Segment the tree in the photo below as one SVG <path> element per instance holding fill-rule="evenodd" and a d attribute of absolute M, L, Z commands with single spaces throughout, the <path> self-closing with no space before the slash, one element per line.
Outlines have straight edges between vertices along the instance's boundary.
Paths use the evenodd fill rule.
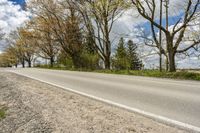
<path fill-rule="evenodd" d="M 165 55 L 168 59 L 169 63 L 169 71 L 172 72 L 176 71 L 176 66 L 175 57 L 177 53 L 183 53 L 194 47 L 200 43 L 200 39 L 198 39 L 190 37 L 189 42 L 190 40 L 190 45 L 181 46 L 185 44 L 184 41 L 184 37 L 187 30 L 191 25 L 192 21 L 196 20 L 198 18 L 197 15 L 199 12 L 200 6 L 200 0 L 187 0 L 187 1 L 184 6 L 183 16 L 181 16 L 179 20 L 173 25 L 169 27 L 169 16 L 168 11 L 169 1 L 166 1 L 166 26 L 165 26 L 161 24 L 157 23 L 156 12 L 157 8 L 156 4 L 156 0 L 132 0 L 133 5 L 141 16 L 150 22 L 152 31 L 152 36 L 155 41 L 155 45 L 152 46 L 154 47 L 161 48 L 161 53 Z M 166 46 L 161 45 L 158 40 L 156 36 L 156 32 L 155 28 L 160 30 L 164 33 L 166 41 Z"/>
<path fill-rule="evenodd" d="M 9 48 L 6 48 L 5 53 L 4 53 L 6 57 L 7 62 L 8 60 L 9 66 L 13 66 L 13 65 L 17 67 L 18 65 L 18 59 L 15 54 L 15 51 L 13 50 L 16 50 L 11 47 L 7 47 Z"/>
<path fill-rule="evenodd" d="M 32 39 L 35 39 L 36 43 L 34 44 L 37 46 L 35 46 L 37 50 L 36 54 L 40 57 L 45 58 L 43 59 L 48 59 L 50 62 L 50 66 L 53 67 L 55 62 L 55 59 L 57 54 L 60 49 L 60 48 L 57 43 L 56 39 L 51 28 L 51 23 L 48 22 L 48 19 L 41 17 L 35 17 L 31 22 L 30 20 L 29 25 L 33 31 L 32 30 L 33 34 Z"/>
<path fill-rule="evenodd" d="M 114 57 L 114 67 L 119 70 L 122 70 L 127 69 L 127 60 L 128 62 L 127 58 L 127 54 L 124 42 L 124 39 L 122 38 L 120 38 L 120 40 L 118 44 L 118 46 L 116 50 L 116 53 Z"/>
<path fill-rule="evenodd" d="M 6 51 L 0 54 L 0 67 L 12 67 L 12 65 L 15 65 L 15 60 L 16 62 L 15 58 L 16 57 L 11 54 L 13 53 L 11 53 L 6 50 Z"/>
<path fill-rule="evenodd" d="M 111 40 L 110 36 L 114 23 L 120 16 L 123 12 L 126 7 L 127 6 L 125 1 L 123 0 L 87 0 L 85 1 L 80 1 L 79 4 L 78 9 L 80 12 L 82 16 L 89 34 L 91 37 L 94 45 L 104 63 L 106 69 L 110 69 L 110 61 L 112 40 Z"/>
<path fill-rule="evenodd" d="M 16 57 L 18 61 L 17 63 L 21 63 L 23 68 L 25 67 L 25 60 L 24 49 L 19 40 L 20 38 L 19 30 L 20 29 L 16 30 L 10 33 L 8 37 L 6 38 L 8 46 L 7 46 L 6 50 L 9 49 L 10 49 L 11 52 L 12 50 L 12 54 Z"/>
<path fill-rule="evenodd" d="M 19 58 L 22 63 L 22 66 L 25 67 L 25 61 L 27 61 L 28 65 L 28 67 L 31 67 L 32 66 L 32 62 L 34 58 L 35 50 L 35 46 L 36 40 L 31 37 L 33 36 L 31 31 L 30 31 L 24 27 L 25 28 L 20 28 L 18 31 L 18 39 L 17 39 L 13 48 L 15 48 Z"/>
<path fill-rule="evenodd" d="M 85 1 L 81 0 L 77 1 L 73 0 L 62 1 L 46 0 L 32 0 L 28 2 L 28 7 L 32 9 L 33 14 L 38 17 L 48 20 L 46 21 L 51 24 L 50 28 L 54 36 L 65 54 L 66 55 L 71 58 L 75 67 L 83 67 L 84 63 L 80 56 L 83 55 L 83 49 L 85 49 L 85 40 L 90 43 L 90 48 L 95 49 L 95 54 L 98 53 L 100 58 L 104 61 L 105 67 L 106 69 L 110 69 L 110 60 L 112 40 L 111 40 L 110 36 L 114 23 L 120 16 L 123 12 L 126 5 L 124 0 L 114 0 L 116 1 L 110 0 L 87 0 Z"/>
<path fill-rule="evenodd" d="M 90 35 L 86 34 L 84 43 L 84 47 L 82 52 L 81 57 L 83 61 L 83 67 L 87 69 L 94 70 L 99 68 L 99 61 L 100 59 L 98 54 L 93 44 L 93 42 Z"/>
<path fill-rule="evenodd" d="M 127 55 L 128 65 L 130 70 L 141 70 L 142 64 L 142 62 L 139 58 L 136 52 L 137 48 L 136 44 L 134 44 L 132 40 L 129 40 L 127 44 Z"/>
<path fill-rule="evenodd" d="M 79 18 L 76 14 L 76 12 L 73 7 L 69 7 L 70 13 L 70 15 L 69 15 L 65 25 L 67 33 L 65 37 L 66 37 L 66 44 L 63 48 L 66 52 L 66 53 L 70 55 L 73 61 L 74 66 L 77 68 L 78 68 L 82 67 L 82 63 L 83 63 L 81 59 L 81 53 L 83 49 L 83 39 L 80 27 L 80 22 Z"/>
<path fill-rule="evenodd" d="M 0 56 L 0 67 L 11 67 L 10 62 L 8 56 L 8 54 L 4 52 L 5 53 L 1 53 Z"/>
<path fill-rule="evenodd" d="M 34 14 L 39 17 L 46 19 L 46 21 L 50 24 L 49 28 L 50 28 L 52 32 L 54 37 L 62 49 L 63 53 L 64 51 L 67 58 L 68 55 L 72 60 L 75 68 L 83 67 L 82 66 L 82 61 L 80 57 L 82 49 L 83 49 L 83 44 L 82 42 L 83 40 L 81 28 L 81 20 L 79 14 L 75 9 L 73 4 L 70 3 L 70 1 L 55 1 L 51 0 L 47 1 L 43 0 L 44 1 L 38 0 L 32 0 L 30 5 L 28 6 L 32 5 L 33 9 L 36 7 L 33 5 L 41 5 L 37 7 L 40 9 L 38 10 L 34 10 Z"/>

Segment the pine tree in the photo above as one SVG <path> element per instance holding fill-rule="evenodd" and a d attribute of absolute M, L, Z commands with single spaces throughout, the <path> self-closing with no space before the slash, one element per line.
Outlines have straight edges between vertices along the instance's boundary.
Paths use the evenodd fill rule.
<path fill-rule="evenodd" d="M 127 48 L 128 65 L 130 70 L 140 70 L 142 67 L 142 62 L 139 58 L 136 52 L 137 48 L 136 44 L 134 44 L 132 40 L 129 40 L 127 44 L 128 45 Z"/>
<path fill-rule="evenodd" d="M 114 57 L 114 67 L 119 70 L 122 70 L 127 68 L 127 55 L 125 46 L 124 41 L 123 37 L 122 39 L 121 37 L 118 45 L 118 46 L 116 50 L 116 53 Z"/>

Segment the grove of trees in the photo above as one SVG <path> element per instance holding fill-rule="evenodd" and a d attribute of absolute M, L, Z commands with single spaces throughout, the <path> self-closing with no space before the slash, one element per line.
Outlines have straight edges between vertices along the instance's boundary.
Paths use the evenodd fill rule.
<path fill-rule="evenodd" d="M 184 6 L 181 17 L 172 25 L 169 24 L 169 18 L 170 0 L 129 0 L 131 1 L 123 0 L 30 0 L 27 4 L 26 10 L 30 11 L 32 14 L 30 21 L 16 31 L 10 34 L 7 40 L 9 45 L 0 56 L 0 62 L 2 66 L 16 66 L 21 63 L 24 68 L 26 62 L 30 68 L 35 59 L 39 57 L 49 61 L 49 67 L 61 66 L 79 69 L 115 69 L 120 70 L 124 69 L 133 70 L 140 70 L 143 66 L 142 60 L 139 55 L 137 45 L 134 41 L 121 38 L 119 41 L 118 45 L 113 43 L 111 36 L 115 23 L 126 11 L 131 10 L 138 13 L 138 15 L 149 22 L 151 31 L 150 37 L 142 37 L 152 41 L 145 44 L 158 49 L 160 58 L 163 54 L 166 58 L 166 70 L 172 72 L 176 71 L 176 55 L 187 52 L 189 50 L 193 49 L 198 50 L 200 42 L 199 31 L 191 31 L 190 29 L 198 25 L 197 21 L 200 21 L 200 0 L 185 0 Z M 160 18 L 156 15 L 160 12 Z M 160 59 L 160 64 L 162 64 L 162 57 Z M 112 50 L 116 46 L 118 47 L 114 50 Z"/>
<path fill-rule="evenodd" d="M 138 70 L 142 69 L 143 65 L 141 60 L 140 60 L 138 55 L 136 51 L 137 49 L 136 43 L 135 45 L 132 40 L 130 40 L 126 43 L 125 43 L 123 38 L 120 38 L 119 43 L 117 47 L 116 52 L 113 58 L 113 68 L 119 70 L 126 70 L 124 69 L 131 70 Z"/>

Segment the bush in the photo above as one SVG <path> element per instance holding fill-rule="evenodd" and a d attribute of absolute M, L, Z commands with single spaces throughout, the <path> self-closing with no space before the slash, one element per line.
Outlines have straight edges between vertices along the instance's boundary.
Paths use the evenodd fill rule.
<path fill-rule="evenodd" d="M 0 120 L 6 117 L 6 112 L 7 108 L 3 106 L 1 107 L 0 105 Z"/>
<path fill-rule="evenodd" d="M 94 70 L 99 68 L 99 58 L 98 54 L 92 53 L 83 52 L 81 55 L 82 60 L 83 64 L 83 68 L 81 69 L 85 69 Z"/>

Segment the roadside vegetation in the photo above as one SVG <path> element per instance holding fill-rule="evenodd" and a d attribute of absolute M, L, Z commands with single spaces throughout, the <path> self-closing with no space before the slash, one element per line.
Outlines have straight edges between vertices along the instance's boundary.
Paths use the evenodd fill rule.
<path fill-rule="evenodd" d="M 140 76 L 150 77 L 161 78 L 177 79 L 184 80 L 193 80 L 200 81 L 200 73 L 194 72 L 190 72 L 187 70 L 179 70 L 176 72 L 170 72 L 164 71 L 160 72 L 159 70 L 109 70 L 101 69 L 97 70 L 87 69 L 75 69 L 71 68 L 71 69 L 64 67 L 57 66 L 53 67 L 51 67 L 48 65 L 43 65 L 39 66 L 36 66 L 36 68 L 50 69 L 53 70 L 62 70 L 75 71 L 92 72 L 100 73 L 111 74 L 125 75 Z"/>
<path fill-rule="evenodd" d="M 115 71 L 109 70 L 106 71 L 104 70 L 100 71 L 95 71 L 98 72 L 102 73 L 119 74 L 127 75 L 142 76 L 150 77 L 165 78 L 177 79 L 194 80 L 199 80 L 200 82 L 200 74 L 192 72 L 183 71 L 175 72 L 161 72 L 158 70 L 146 70 L 138 71 L 130 70 L 132 71 L 122 70 Z"/>
<path fill-rule="evenodd" d="M 5 106 L 1 106 L 0 104 L 0 120 L 1 120 L 6 117 L 6 113 L 7 109 Z"/>

